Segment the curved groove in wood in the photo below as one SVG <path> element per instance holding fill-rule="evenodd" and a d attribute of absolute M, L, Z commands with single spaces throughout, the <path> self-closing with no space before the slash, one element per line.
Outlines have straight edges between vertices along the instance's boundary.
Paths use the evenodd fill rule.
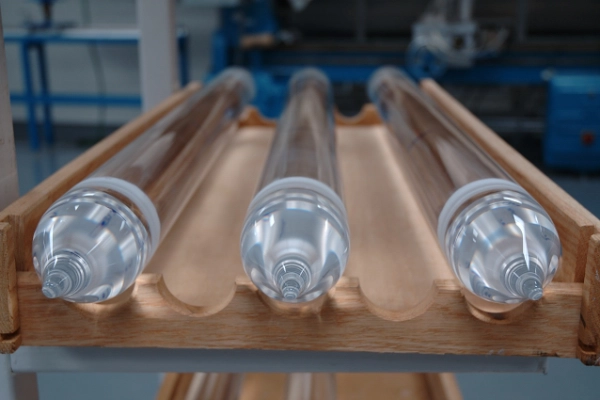
<path fill-rule="evenodd" d="M 360 286 L 359 287 L 361 297 L 367 308 L 371 313 L 385 320 L 398 322 L 410 320 L 426 313 L 429 308 L 433 305 L 439 293 L 439 281 L 434 281 L 429 289 L 416 305 L 414 305 L 408 309 L 397 310 L 387 309 L 380 306 L 371 301 L 365 294 Z"/>
<path fill-rule="evenodd" d="M 236 293 L 238 287 L 237 282 L 234 283 L 229 291 L 227 291 L 225 295 L 220 297 L 221 301 L 210 306 L 199 306 L 188 304 L 176 298 L 168 288 L 162 276 L 163 275 L 145 274 L 146 276 L 142 275 L 138 280 L 154 283 L 158 292 L 172 309 L 181 314 L 196 317 L 205 317 L 214 315 L 225 309 L 232 301 Z"/>
<path fill-rule="evenodd" d="M 504 325 L 487 324 L 471 316 L 455 281 L 437 281 L 438 293 L 433 303 L 424 314 L 403 322 L 388 321 L 371 314 L 354 285 L 338 286 L 334 297 L 324 305 L 320 313 L 302 318 L 280 318 L 260 301 L 254 286 L 240 282 L 231 301 L 218 313 L 198 318 L 191 311 L 176 311 L 159 291 L 160 276 L 145 274 L 140 277 L 130 302 L 109 318 L 87 318 L 62 302 L 49 300 L 41 294 L 39 281 L 30 279 L 31 275 L 21 272 L 18 277 L 19 296 L 21 303 L 21 333 L 23 345 L 141 347 L 237 349 L 405 352 L 468 354 L 496 354 L 534 356 L 547 355 L 563 357 L 574 357 L 577 346 L 578 311 L 581 303 L 582 284 L 556 284 L 551 287 L 540 306 L 526 318 Z"/>
<path fill-rule="evenodd" d="M 359 113 L 353 116 L 346 116 L 342 114 L 338 111 L 336 111 L 335 116 L 335 121 L 337 125 L 342 126 L 359 126 L 378 125 L 383 123 L 376 108 L 373 104 L 368 103 L 363 106 Z"/>
<path fill-rule="evenodd" d="M 288 303 L 276 300 L 264 294 L 263 292 L 256 290 L 257 294 L 263 303 L 276 315 L 286 318 L 304 318 L 315 315 L 318 315 L 326 304 L 334 298 L 335 294 L 335 287 L 330 290 L 330 291 L 311 301 L 303 303 Z"/>
<path fill-rule="evenodd" d="M 53 300 L 51 301 L 59 301 L 70 307 L 75 309 L 83 315 L 94 319 L 107 318 L 119 312 L 123 308 L 127 307 L 131 300 L 136 286 L 135 282 L 134 284 L 124 292 L 117 296 L 107 301 L 96 303 L 74 303 L 59 299 Z"/>
<path fill-rule="evenodd" d="M 275 127 L 278 120 L 268 118 L 262 115 L 256 107 L 252 106 L 248 106 L 241 116 L 239 121 L 239 125 L 240 129 L 246 127 Z"/>
<path fill-rule="evenodd" d="M 484 322 L 494 324 L 511 324 L 527 315 L 530 311 L 536 307 L 536 302 L 532 301 L 528 301 L 517 305 L 513 308 L 507 311 L 493 312 L 483 310 L 478 308 L 470 301 L 465 301 L 470 313 L 476 318 Z"/>
<path fill-rule="evenodd" d="M 337 110 L 334 113 L 335 124 L 339 126 L 361 126 L 378 125 L 382 123 L 382 121 L 376 108 L 373 104 L 365 104 L 357 114 L 352 116 L 348 116 L 344 115 Z M 249 106 L 244 112 L 240 119 L 239 124 L 239 128 L 250 127 L 275 127 L 277 123 L 277 119 L 273 119 L 263 116 L 257 108 L 253 106 Z"/>

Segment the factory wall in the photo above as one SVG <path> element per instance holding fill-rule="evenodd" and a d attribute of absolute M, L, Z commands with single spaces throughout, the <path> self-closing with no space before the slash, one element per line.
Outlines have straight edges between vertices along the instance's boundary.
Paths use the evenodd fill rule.
<path fill-rule="evenodd" d="M 104 74 L 106 92 L 110 94 L 139 94 L 140 89 L 137 47 L 132 45 L 100 45 L 94 50 L 84 45 L 71 45 L 51 44 L 47 49 L 51 91 L 58 93 L 98 93 L 101 79 L 97 74 Z M 56 22 L 73 22 L 80 27 L 89 23 L 92 27 L 134 27 L 136 23 L 135 0 L 61 0 L 54 5 L 54 15 Z M 218 25 L 218 9 L 182 4 L 177 4 L 177 23 L 185 27 L 190 34 L 190 79 L 201 80 L 208 69 L 210 61 L 210 45 L 211 35 Z M 94 106 L 88 107 L 55 106 L 53 114 L 57 123 L 96 124 L 121 124 L 131 119 L 141 112 L 137 107 L 108 107 L 105 112 Z M 0 0 L 0 5 L 4 30 L 23 26 L 24 21 L 41 21 L 41 9 L 36 1 L 14 0 Z M 6 43 L 6 52 L 10 91 L 22 91 L 21 59 L 18 44 Z M 12 104 L 14 121 L 25 121 L 25 108 L 23 104 Z M 93 51 L 97 52 L 100 63 L 93 64 Z M 37 72 L 35 62 L 32 69 Z"/>

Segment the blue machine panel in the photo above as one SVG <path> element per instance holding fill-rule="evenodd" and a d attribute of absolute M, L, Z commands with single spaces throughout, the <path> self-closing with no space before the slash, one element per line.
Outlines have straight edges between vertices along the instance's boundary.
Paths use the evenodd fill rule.
<path fill-rule="evenodd" d="M 584 171 L 600 170 L 600 74 L 579 74 L 575 75 L 557 75 L 551 79 L 548 89 L 548 106 L 546 136 L 544 142 L 544 163 L 549 166 Z"/>

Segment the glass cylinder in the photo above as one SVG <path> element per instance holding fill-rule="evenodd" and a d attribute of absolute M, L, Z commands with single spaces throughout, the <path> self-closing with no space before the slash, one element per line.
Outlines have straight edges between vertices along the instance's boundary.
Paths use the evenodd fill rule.
<path fill-rule="evenodd" d="M 558 267 L 562 251 L 556 228 L 546 211 L 461 129 L 443 114 L 429 98 L 425 96 L 415 84 L 398 69 L 390 67 L 381 67 L 371 78 L 368 85 L 369 96 L 375 104 L 393 137 L 399 161 L 408 173 L 415 193 L 430 224 L 457 277 L 474 295 L 498 303 L 517 303 L 529 300 L 539 300 L 543 294 L 543 287 L 550 282 Z"/>
<path fill-rule="evenodd" d="M 349 239 L 346 212 L 342 198 L 336 156 L 332 95 L 330 83 L 325 75 L 314 69 L 304 69 L 294 75 L 289 84 L 289 95 L 286 107 L 278 123 L 275 135 L 257 192 L 249 207 L 241 237 L 241 253 L 246 272 L 259 289 L 268 296 L 277 300 L 292 303 L 306 302 L 317 298 L 334 286 L 344 271 L 349 251 Z"/>
<path fill-rule="evenodd" d="M 127 290 L 142 271 L 190 198 L 231 135 L 235 121 L 254 95 L 255 88 L 251 75 L 241 68 L 230 68 L 222 73 L 204 88 L 177 107 L 54 203 L 41 218 L 33 238 L 33 264 L 43 283 L 42 292 L 49 298 L 60 298 L 76 302 L 95 302 L 107 300 Z"/>

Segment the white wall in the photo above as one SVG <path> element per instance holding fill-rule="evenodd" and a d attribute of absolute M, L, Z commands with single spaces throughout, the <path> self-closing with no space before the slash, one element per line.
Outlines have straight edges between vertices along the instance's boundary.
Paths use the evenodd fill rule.
<path fill-rule="evenodd" d="M 47 47 L 50 81 L 50 87 L 53 92 L 61 92 L 96 93 L 98 89 L 89 50 L 85 45 L 64 45 L 54 44 Z M 216 9 L 182 4 L 177 4 L 177 23 L 184 26 L 190 34 L 190 79 L 200 80 L 208 69 L 210 61 L 210 45 L 211 35 L 218 25 L 218 13 Z M 80 25 L 83 21 L 84 6 L 87 1 L 91 11 L 91 21 L 93 26 L 113 27 L 135 26 L 135 0 L 61 0 L 54 7 L 55 21 L 72 21 Z M 140 87 L 137 54 L 137 48 L 132 45 L 99 45 L 98 50 L 105 75 L 107 94 L 139 94 Z M 21 26 L 26 19 L 41 21 L 41 11 L 36 2 L 29 0 L 0 0 L 4 30 Z M 94 124 L 98 123 L 100 114 L 97 107 L 77 107 L 55 106 L 53 114 L 56 122 Z M 17 45 L 8 43 L 6 47 L 7 65 L 10 89 L 14 91 L 22 91 L 22 82 L 20 53 Z M 121 124 L 131 119 L 141 111 L 137 108 L 111 107 L 106 110 L 106 124 Z M 17 122 L 25 119 L 25 107 L 21 104 L 13 104 L 13 116 Z M 32 70 L 37 73 L 37 67 Z"/>

